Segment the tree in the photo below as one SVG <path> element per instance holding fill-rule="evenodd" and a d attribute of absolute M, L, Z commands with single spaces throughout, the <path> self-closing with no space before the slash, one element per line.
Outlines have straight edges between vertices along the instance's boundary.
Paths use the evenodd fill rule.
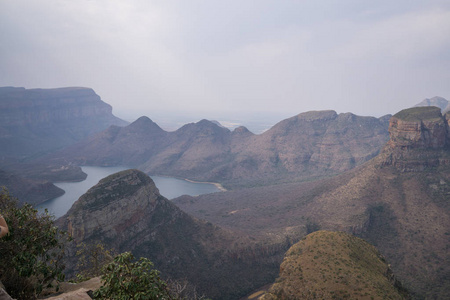
<path fill-rule="evenodd" d="M 10 233 L 5 237 L 0 240 L 0 279 L 8 292 L 13 298 L 22 299 L 35 299 L 44 289 L 64 280 L 62 257 L 64 256 L 64 240 L 67 240 L 67 235 L 54 226 L 54 217 L 49 215 L 47 211 L 41 214 L 29 204 L 25 204 L 19 208 L 18 201 L 10 196 L 5 189 L 0 192 L 0 211 L 4 217 L 8 225 Z"/>
<path fill-rule="evenodd" d="M 174 299 L 170 294 L 165 281 L 160 278 L 159 271 L 153 268 L 153 264 L 148 258 L 140 258 L 139 261 L 133 262 L 134 257 L 129 251 L 115 256 L 114 261 L 104 267 L 104 274 L 102 277 L 103 286 L 94 292 L 95 299 L 106 299 L 125 300 L 132 299 L 136 300 L 147 299 Z"/>

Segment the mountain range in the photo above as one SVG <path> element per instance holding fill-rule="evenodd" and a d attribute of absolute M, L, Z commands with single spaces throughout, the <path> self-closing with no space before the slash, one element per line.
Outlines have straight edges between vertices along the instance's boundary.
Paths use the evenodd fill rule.
<path fill-rule="evenodd" d="M 450 139 L 448 133 L 450 114 L 443 116 L 438 107 L 423 107 L 403 110 L 390 119 L 390 140 L 379 155 L 365 164 L 337 176 L 312 182 L 290 183 L 242 189 L 194 197 L 184 196 L 170 202 L 160 196 L 151 180 L 140 171 L 129 170 L 107 177 L 78 200 L 65 216 L 60 219 L 76 241 L 86 243 L 101 241 L 120 251 L 131 251 L 154 260 L 157 267 L 173 278 L 187 278 L 208 296 L 221 299 L 233 299 L 274 279 L 276 272 L 286 249 L 310 233 L 320 230 L 343 231 L 363 238 L 375 245 L 391 264 L 388 268 L 384 262 L 378 267 L 369 267 L 360 278 L 355 272 L 345 269 L 346 277 L 337 273 L 338 286 L 356 280 L 364 285 L 347 290 L 340 287 L 337 291 L 344 294 L 361 292 L 378 299 L 384 299 L 390 288 L 399 300 L 405 298 L 404 291 L 390 276 L 394 272 L 414 298 L 444 299 L 448 297 L 449 246 L 448 227 L 450 220 L 448 200 L 450 190 L 449 153 Z M 325 246 L 315 245 L 319 256 L 329 262 Z M 389 288 L 376 284 L 368 288 L 364 282 L 375 282 L 372 276 L 380 278 Z M 332 291 L 332 285 L 323 285 L 315 293 Z M 276 282 L 270 293 L 280 290 L 280 281 Z M 341 253 L 336 261 L 349 262 Z M 315 272 L 305 270 L 303 274 L 314 277 Z M 340 271 L 324 272 L 326 277 Z M 317 266 L 318 270 L 325 270 L 322 262 Z M 302 285 L 308 286 L 309 279 L 304 278 Z M 361 243 L 345 241 L 344 245 Z M 279 273 L 282 278 L 292 273 Z M 288 268 L 282 265 L 281 270 Z"/>
<path fill-rule="evenodd" d="M 126 127 L 114 126 L 90 138 L 51 155 L 51 161 L 58 163 L 70 163 L 81 165 L 114 166 L 118 165 L 135 167 L 149 174 L 164 175 L 203 181 L 220 182 L 229 188 L 241 187 L 299 180 L 332 175 L 348 170 L 374 157 L 388 140 L 388 116 L 380 118 L 358 116 L 351 114 L 338 114 L 332 110 L 303 113 L 280 122 L 264 133 L 255 135 L 244 127 L 239 127 L 231 131 L 207 120 L 187 124 L 173 132 L 166 132 L 147 117 L 142 117 Z"/>
<path fill-rule="evenodd" d="M 438 107 L 419 107 L 401 111 L 390 119 L 390 140 L 379 155 L 361 166 L 334 177 L 311 182 L 293 183 L 237 190 L 195 197 L 183 196 L 173 200 L 180 208 L 198 218 L 204 219 L 225 228 L 242 231 L 257 236 L 267 236 L 288 237 L 294 241 L 318 229 L 347 232 L 363 238 L 376 246 L 391 264 L 393 271 L 416 299 L 448 299 L 450 264 L 449 246 L 450 242 L 449 226 L 450 222 L 450 149 L 449 126 L 450 114 L 442 115 Z"/>
<path fill-rule="evenodd" d="M 111 109 L 89 88 L 69 88 L 50 90 L 27 90 L 19 88 L 0 88 L 0 99 L 4 109 L 1 116 L 0 137 L 2 141 L 0 175 L 9 187 L 16 185 L 14 193 L 25 192 L 21 197 L 33 198 L 33 183 L 37 183 L 35 195 L 42 195 L 38 202 L 58 193 L 49 182 L 79 180 L 84 178 L 79 165 L 115 166 L 120 165 L 141 169 L 124 171 L 106 178 L 80 198 L 58 224 L 69 231 L 76 242 L 94 243 L 99 240 L 119 251 L 133 251 L 136 256 L 148 256 L 162 272 L 170 277 L 188 280 L 208 296 L 220 299 L 235 299 L 275 280 L 286 250 L 309 234 L 321 230 L 342 231 L 364 239 L 374 245 L 391 264 L 390 268 L 415 299 L 449 299 L 450 281 L 449 231 L 450 217 L 450 113 L 443 114 L 445 103 L 436 97 L 423 102 L 420 107 L 403 110 L 394 115 L 378 118 L 324 111 L 307 112 L 282 121 L 262 134 L 254 134 L 242 126 L 231 131 L 207 120 L 187 124 L 173 132 L 165 131 L 147 117 L 142 117 L 128 125 L 112 116 Z M 162 197 L 147 174 L 156 174 L 223 183 L 230 191 L 194 197 L 185 196 L 169 201 Z M 75 272 L 74 249 L 69 247 L 68 272 Z M 286 276 L 280 272 L 281 281 Z M 24 187 L 31 188 L 29 194 Z"/>

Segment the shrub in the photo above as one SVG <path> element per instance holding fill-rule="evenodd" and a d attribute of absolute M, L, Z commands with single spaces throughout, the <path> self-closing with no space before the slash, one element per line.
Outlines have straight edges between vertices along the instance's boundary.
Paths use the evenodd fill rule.
<path fill-rule="evenodd" d="M 0 192 L 0 211 L 4 217 L 8 225 L 10 234 L 0 239 L 0 279 L 8 292 L 13 298 L 22 299 L 35 299 L 42 292 L 44 288 L 51 287 L 59 282 L 64 280 L 62 259 L 64 255 L 64 241 L 66 237 L 65 233 L 59 230 L 54 224 L 54 218 L 47 213 L 41 214 L 29 204 L 25 204 L 19 208 L 17 200 L 11 197 L 5 189 Z"/>
<path fill-rule="evenodd" d="M 134 257 L 129 251 L 115 256 L 114 261 L 104 267 L 103 271 L 102 280 L 103 286 L 94 292 L 94 299 L 106 299 L 125 300 L 132 299 L 136 300 L 145 299 L 173 299 L 167 287 L 166 282 L 161 279 L 158 271 L 153 268 L 153 264 L 148 258 L 140 258 L 138 262 L 133 262 Z"/>

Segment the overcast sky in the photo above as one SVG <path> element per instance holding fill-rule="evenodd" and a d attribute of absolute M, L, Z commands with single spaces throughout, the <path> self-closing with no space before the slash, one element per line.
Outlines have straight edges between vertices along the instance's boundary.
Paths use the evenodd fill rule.
<path fill-rule="evenodd" d="M 395 112 L 437 95 L 450 100 L 450 1 L 406 0 L 265 1 L 161 0 L 0 0 L 0 86 L 22 86 L 28 88 L 49 88 L 69 86 L 91 87 L 108 103 L 112 105 L 117 116 L 151 114 L 165 111 L 175 114 L 213 115 L 220 112 L 230 116 L 239 112 L 253 112 L 256 116 L 271 113 L 292 116 L 305 111 L 331 109 L 341 112 L 378 116 Z"/>

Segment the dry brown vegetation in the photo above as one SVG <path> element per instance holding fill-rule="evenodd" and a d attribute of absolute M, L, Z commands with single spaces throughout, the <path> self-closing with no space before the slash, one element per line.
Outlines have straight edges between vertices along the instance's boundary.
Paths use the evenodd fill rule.
<path fill-rule="evenodd" d="M 342 232 L 318 231 L 307 236 L 289 249 L 280 268 L 280 275 L 263 299 L 382 299 L 407 299 L 407 293 L 393 275 L 386 261 L 374 247 L 363 240 Z"/>

